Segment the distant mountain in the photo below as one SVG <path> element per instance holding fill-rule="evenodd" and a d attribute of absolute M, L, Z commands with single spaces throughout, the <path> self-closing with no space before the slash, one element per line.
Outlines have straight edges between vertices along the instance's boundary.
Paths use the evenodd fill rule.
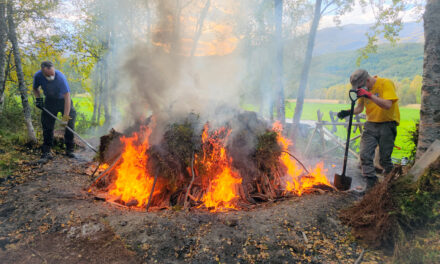
<path fill-rule="evenodd" d="M 367 39 L 365 33 L 368 32 L 371 25 L 365 24 L 351 24 L 340 27 L 325 28 L 318 31 L 316 38 L 314 52 L 314 56 L 336 52 L 356 50 L 363 47 L 367 44 Z M 422 22 L 410 22 L 408 23 L 404 23 L 402 31 L 400 33 L 400 43 L 422 43 L 424 40 L 424 31 Z M 382 38 L 379 42 L 386 43 L 387 41 Z"/>
<path fill-rule="evenodd" d="M 388 44 L 379 46 L 377 54 L 370 54 L 368 59 L 363 61 L 360 67 L 368 70 L 370 74 L 393 79 L 394 80 L 401 80 L 407 78 L 413 79 L 415 75 L 422 75 L 423 63 L 423 43 L 405 43 L 394 46 Z M 315 56 L 312 60 L 309 83 L 309 90 L 311 91 L 329 87 L 335 85 L 348 83 L 350 75 L 354 69 L 358 68 L 356 65 L 356 59 L 358 55 L 357 51 L 353 50 L 327 54 L 319 56 Z"/>

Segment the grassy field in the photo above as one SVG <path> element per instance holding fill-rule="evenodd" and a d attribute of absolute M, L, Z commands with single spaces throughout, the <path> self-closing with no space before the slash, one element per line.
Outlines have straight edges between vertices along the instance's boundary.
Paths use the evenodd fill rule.
<path fill-rule="evenodd" d="M 419 119 L 420 111 L 411 107 L 400 107 L 401 122 L 397 129 L 398 133 L 396 138 L 395 145 L 401 148 L 401 150 L 395 148 L 393 152 L 393 158 L 398 159 L 409 156 L 413 145 L 409 137 L 410 136 L 409 132 L 415 128 L 415 122 Z M 349 104 L 318 103 L 309 103 L 305 102 L 302 117 L 303 120 L 317 120 L 317 111 L 319 110 L 324 113 L 323 121 L 331 121 L 329 113 L 331 111 L 336 112 L 341 110 L 350 108 Z M 296 103 L 292 102 L 286 102 L 286 118 L 292 118 L 293 116 Z M 336 134 L 341 138 L 346 138 L 347 129 L 340 125 Z M 243 108 L 250 111 L 256 111 L 257 107 L 250 105 L 244 105 Z M 354 135 L 352 132 L 352 137 L 360 134 L 358 131 Z M 330 125 L 328 128 L 331 129 Z"/>

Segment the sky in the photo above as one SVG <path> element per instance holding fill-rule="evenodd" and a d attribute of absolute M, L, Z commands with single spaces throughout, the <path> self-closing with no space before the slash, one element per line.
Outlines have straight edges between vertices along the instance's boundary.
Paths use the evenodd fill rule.
<path fill-rule="evenodd" d="M 209 32 L 203 32 L 197 49 L 196 56 L 213 55 L 222 55 L 230 53 L 230 51 L 235 49 L 238 44 L 238 38 L 232 33 L 233 29 L 229 27 L 229 34 L 223 30 L 219 31 L 214 29 L 219 27 L 208 26 L 212 30 Z M 67 31 L 74 30 L 74 23 L 82 20 L 83 16 L 80 10 L 77 9 L 71 0 L 61 0 L 60 8 L 52 15 L 59 27 Z M 342 27 L 349 24 L 373 24 L 375 21 L 374 13 L 370 6 L 363 7 L 359 4 L 359 0 L 356 0 L 356 3 L 352 11 L 345 14 L 339 17 L 340 22 L 339 26 Z M 322 17 L 318 28 L 321 29 L 337 26 L 334 21 L 335 15 L 329 14 Z M 420 19 L 420 14 L 415 14 L 415 8 L 404 11 L 401 17 L 403 22 L 411 22 Z M 184 37 L 182 41 L 187 42 L 185 47 L 184 52 L 189 54 L 192 45 L 191 30 L 190 35 Z M 307 33 L 310 27 L 310 22 L 304 24 L 297 29 L 297 32 Z M 230 38 L 220 38 L 224 41 L 218 42 L 218 36 L 221 33 Z M 219 1 L 218 4 L 226 4 L 227 2 Z M 408 1 L 422 1 L 420 0 L 405 0 Z M 217 23 L 225 23 L 223 22 L 214 21 Z M 385 0 L 385 7 L 388 0 Z M 371 0 L 374 1 L 381 1 L 379 0 Z M 226 29 L 228 29 L 226 24 Z"/>
<path fill-rule="evenodd" d="M 370 7 L 362 8 L 358 1 L 357 2 L 352 12 L 345 14 L 341 17 L 341 26 L 349 24 L 371 24 L 375 22 L 375 18 L 373 13 Z M 403 12 L 402 17 L 402 22 L 409 22 L 416 21 L 420 19 L 420 15 L 416 14 L 416 8 L 412 8 Z M 323 28 L 334 27 L 336 26 L 333 20 L 335 15 L 328 15 L 321 18 L 319 29 Z"/>
<path fill-rule="evenodd" d="M 358 1 L 357 2 L 352 12 L 347 13 L 340 17 L 341 22 L 340 26 L 351 24 L 371 24 L 375 22 L 375 19 L 371 8 L 362 8 Z M 81 14 L 69 0 L 62 0 L 61 3 L 62 7 L 58 10 L 62 10 L 54 14 L 54 18 L 58 19 L 66 23 L 71 23 L 77 21 L 81 18 Z M 402 16 L 403 22 L 411 22 L 420 19 L 420 15 L 415 14 L 415 7 L 404 12 Z M 321 18 L 319 29 L 337 26 L 334 22 L 334 15 L 326 15 Z M 418 1 L 420 0 L 413 0 Z"/>

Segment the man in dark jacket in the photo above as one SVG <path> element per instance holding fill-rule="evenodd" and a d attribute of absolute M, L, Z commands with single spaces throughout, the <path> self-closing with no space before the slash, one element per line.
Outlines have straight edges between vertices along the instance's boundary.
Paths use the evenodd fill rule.
<path fill-rule="evenodd" d="M 74 129 L 76 114 L 70 95 L 70 89 L 66 77 L 59 71 L 55 69 L 52 62 L 46 61 L 41 63 L 41 69 L 34 75 L 33 88 L 34 94 L 36 98 L 36 106 L 41 109 L 45 108 L 50 112 L 56 116 L 60 111 L 62 114 L 63 126 L 69 126 L 72 130 Z M 41 118 L 44 141 L 42 148 L 42 154 L 41 161 L 45 162 L 50 159 L 53 158 L 50 151 L 53 144 L 54 126 L 56 120 L 43 110 Z M 65 132 L 64 137 L 66 148 L 66 155 L 71 158 L 75 158 L 74 151 L 74 136 L 72 132 L 66 129 Z M 43 89 L 45 97 L 44 102 L 40 92 L 40 87 Z"/>

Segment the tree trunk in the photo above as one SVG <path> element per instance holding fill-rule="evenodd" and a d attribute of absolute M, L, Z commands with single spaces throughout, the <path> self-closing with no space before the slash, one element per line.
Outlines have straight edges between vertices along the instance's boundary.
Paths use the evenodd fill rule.
<path fill-rule="evenodd" d="M 283 0 L 275 0 L 275 15 L 276 37 L 276 74 L 277 98 L 277 105 L 276 103 L 277 111 L 277 118 L 284 126 L 285 122 L 285 107 L 284 88 L 283 75 L 284 77 L 283 70 L 283 47 L 282 28 L 283 6 Z"/>
<path fill-rule="evenodd" d="M 101 120 L 101 114 L 102 98 L 102 89 L 103 91 L 102 84 L 99 88 L 99 97 L 97 111 L 97 126 L 100 126 Z"/>
<path fill-rule="evenodd" d="M 116 79 L 114 74 L 110 74 L 110 70 L 112 72 L 115 70 L 112 66 L 111 68 L 107 67 L 108 74 L 109 78 L 109 83 L 108 92 L 110 104 L 109 107 L 110 107 L 108 123 L 107 123 L 109 127 L 113 121 L 114 120 L 110 120 L 115 117 L 117 108 L 116 105 L 116 89 L 118 85 L 118 79 L 117 77 Z M 114 34 L 110 35 L 109 45 L 110 43 L 109 52 L 109 61 L 108 65 L 115 65 L 116 60 L 117 61 L 114 47 L 116 47 L 115 42 L 116 42 Z"/>
<path fill-rule="evenodd" d="M 97 115 L 97 124 L 98 128 L 100 126 L 101 118 L 101 109 L 103 97 L 104 74 L 103 70 L 103 66 L 101 64 L 100 75 L 100 83 L 98 93 L 98 98 Z"/>
<path fill-rule="evenodd" d="M 9 38 L 11 42 L 14 56 L 19 87 L 24 115 L 25 123 L 27 128 L 28 140 L 33 143 L 37 143 L 37 139 L 32 122 L 31 111 L 28 99 L 27 89 L 24 78 L 24 75 L 21 62 L 21 57 L 19 49 L 18 41 L 15 28 L 13 16 L 14 12 L 13 7 L 13 2 L 14 1 L 10 0 L 7 5 L 7 14 L 9 31 L 8 32 Z"/>
<path fill-rule="evenodd" d="M 6 11 L 6 1 L 4 0 L 0 0 L 0 113 L 2 112 L 3 106 L 5 87 L 4 83 L 6 78 L 5 69 L 6 55 L 7 33 Z"/>
<path fill-rule="evenodd" d="M 96 126 L 97 119 L 97 115 L 98 101 L 99 96 L 100 78 L 101 80 L 100 73 L 100 62 L 98 61 L 97 63 L 95 79 L 94 92 L 94 97 L 93 110 L 92 121 L 91 119 L 92 124 Z"/>
<path fill-rule="evenodd" d="M 200 39 L 203 29 L 204 21 L 206 17 L 209 10 L 211 4 L 211 0 L 207 0 L 205 5 L 202 11 L 201 12 L 199 20 L 197 26 L 194 39 L 193 41 L 194 41 L 191 52 L 191 57 L 194 57 L 197 47 L 199 39 Z"/>
<path fill-rule="evenodd" d="M 428 148 L 436 139 L 440 139 L 440 55 L 440 0 L 429 0 L 426 5 L 424 17 L 424 29 L 425 35 L 424 56 L 423 75 L 422 98 L 420 116 L 419 136 L 416 157 L 418 160 Z"/>
<path fill-rule="evenodd" d="M 109 71 L 108 63 L 104 61 L 104 83 L 103 88 L 102 101 L 104 109 L 104 122 L 103 127 L 106 132 L 108 127 L 111 121 L 111 119 L 109 107 L 110 84 L 109 77 L 110 76 Z"/>
<path fill-rule="evenodd" d="M 147 39 L 147 43 L 149 43 L 150 44 L 152 40 L 151 35 L 152 28 L 151 17 L 150 1 L 149 0 L 145 0 L 146 8 L 147 24 L 146 35 Z"/>
<path fill-rule="evenodd" d="M 314 12 L 314 16 L 309 35 L 306 52 L 305 58 L 302 70 L 300 82 L 293 121 L 294 137 L 296 137 L 300 122 L 303 109 L 304 99 L 305 95 L 305 91 L 307 87 L 308 79 L 314 46 L 315 39 L 320 19 L 321 15 L 321 8 L 322 0 L 316 0 L 315 8 Z"/>
<path fill-rule="evenodd" d="M 2 113 L 5 107 L 4 100 L 5 97 L 6 83 L 10 74 L 11 68 L 12 50 L 9 50 L 7 57 L 6 66 L 4 72 L 4 78 L 3 83 L 0 84 L 2 86 L 3 92 L 2 96 L 0 98 L 0 114 Z"/>

